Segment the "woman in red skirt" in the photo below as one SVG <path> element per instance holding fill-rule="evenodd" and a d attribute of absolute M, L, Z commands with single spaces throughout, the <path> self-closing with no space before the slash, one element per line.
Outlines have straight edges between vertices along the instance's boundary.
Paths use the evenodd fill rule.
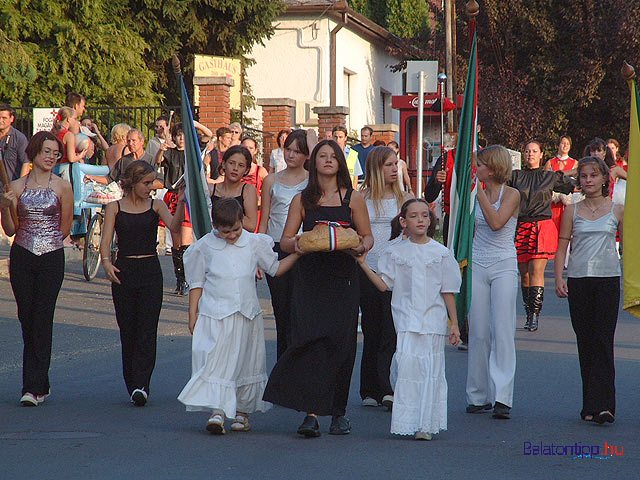
<path fill-rule="evenodd" d="M 525 329 L 532 332 L 537 330 L 544 297 L 544 273 L 548 259 L 554 258 L 558 243 L 558 231 L 552 219 L 551 205 L 554 191 L 567 194 L 573 191 L 574 185 L 569 177 L 565 177 L 563 171 L 553 172 L 541 168 L 543 155 L 542 143 L 532 139 L 525 147 L 525 162 L 524 169 L 514 171 L 512 175 L 511 186 L 519 190 L 521 198 L 516 235 L 516 246 L 523 299 L 526 315 Z"/>

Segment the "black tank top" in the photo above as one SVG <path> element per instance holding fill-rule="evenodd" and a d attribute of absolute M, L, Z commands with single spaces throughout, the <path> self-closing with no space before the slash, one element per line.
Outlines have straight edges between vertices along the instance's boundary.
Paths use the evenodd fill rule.
<path fill-rule="evenodd" d="M 151 199 L 151 204 L 149 210 L 141 213 L 129 213 L 120 210 L 120 201 L 117 202 L 118 206 L 118 210 L 115 221 L 115 230 L 117 235 L 118 251 L 118 255 L 123 257 L 141 255 L 153 255 L 157 254 L 157 233 L 159 216 L 153 209 L 153 199 Z"/>
<path fill-rule="evenodd" d="M 242 208 L 243 212 L 243 214 L 245 214 L 244 201 L 243 195 L 246 184 L 243 184 L 240 195 L 236 197 L 231 197 L 234 198 L 239 203 Z M 216 201 L 218 201 L 223 198 L 228 198 L 226 197 L 221 197 L 215 196 L 215 192 L 216 186 L 218 184 L 214 184 L 213 189 L 213 191 L 211 196 L 211 200 L 212 208 Z"/>

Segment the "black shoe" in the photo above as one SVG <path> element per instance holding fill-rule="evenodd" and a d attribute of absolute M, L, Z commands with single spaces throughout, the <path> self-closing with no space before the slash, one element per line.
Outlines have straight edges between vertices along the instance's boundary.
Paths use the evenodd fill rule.
<path fill-rule="evenodd" d="M 606 422 L 610 423 L 614 423 L 615 419 L 614 415 L 610 412 L 608 411 L 604 411 L 594 416 L 593 420 L 599 424 L 602 424 Z"/>
<path fill-rule="evenodd" d="M 468 405 L 466 408 L 466 413 L 482 413 L 491 409 L 492 406 L 490 402 L 486 404 L 482 405 Z"/>
<path fill-rule="evenodd" d="M 136 406 L 141 407 L 145 406 L 147 402 L 148 396 L 144 389 L 136 389 L 132 392 L 131 399 L 131 403 Z"/>
<path fill-rule="evenodd" d="M 186 281 L 181 281 L 177 295 L 180 296 L 188 296 L 189 294 L 189 287 Z"/>
<path fill-rule="evenodd" d="M 543 305 L 544 295 L 544 287 L 536 286 L 529 288 L 530 311 L 532 315 L 530 324 L 528 330 L 532 332 L 537 331 L 538 327 L 539 319 L 539 315 L 541 311 Z"/>
<path fill-rule="evenodd" d="M 503 404 L 499 402 L 496 402 L 493 411 L 493 418 L 498 419 L 510 419 L 510 408 Z"/>
<path fill-rule="evenodd" d="M 319 423 L 317 417 L 311 415 L 307 415 L 304 420 L 302 424 L 298 427 L 297 433 L 304 436 L 309 438 L 318 437 L 322 434 L 319 430 Z"/>
<path fill-rule="evenodd" d="M 345 416 L 339 415 L 341 416 L 333 416 L 332 419 L 331 425 L 329 430 L 329 434 L 334 435 L 348 435 L 351 431 L 351 426 L 349 420 Z"/>

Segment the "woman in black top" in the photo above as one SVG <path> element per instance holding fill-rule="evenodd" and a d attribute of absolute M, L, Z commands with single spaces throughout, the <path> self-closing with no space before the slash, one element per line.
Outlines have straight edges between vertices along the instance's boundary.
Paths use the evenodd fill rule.
<path fill-rule="evenodd" d="M 164 184 L 167 191 L 164 197 L 164 201 L 167 205 L 171 214 L 175 216 L 179 195 L 178 188 L 172 188 L 180 179 L 184 172 L 185 164 L 185 145 L 183 123 L 176 123 L 172 129 L 171 137 L 175 143 L 174 147 L 170 147 L 169 143 L 165 142 L 160 145 L 156 158 L 158 165 L 164 168 Z M 176 279 L 176 289 L 174 293 L 183 296 L 189 294 L 185 278 L 183 259 L 184 253 L 192 242 L 193 234 L 192 226 L 186 205 L 183 205 L 184 213 L 184 219 L 179 232 L 172 232 L 172 257 Z M 165 224 L 161 221 L 161 225 Z"/>
<path fill-rule="evenodd" d="M 345 415 L 350 383 L 356 352 L 359 294 L 357 265 L 352 255 L 362 255 L 374 245 L 366 204 L 361 194 L 353 190 L 344 154 L 336 142 L 326 139 L 315 147 L 310 157 L 308 186 L 293 198 L 280 244 L 281 249 L 290 253 L 294 251 L 303 254 L 298 245 L 298 234 L 301 224 L 304 231 L 310 231 L 318 221 L 340 222 L 355 229 L 361 237 L 360 245 L 349 251 L 320 252 L 304 254 L 292 272 L 293 282 L 291 317 L 290 343 L 272 371 L 264 395 L 266 401 L 308 413 L 297 433 L 310 437 L 320 436 L 317 415 L 333 415 L 329 434 L 349 434 L 351 426 Z"/>
<path fill-rule="evenodd" d="M 548 259 L 554 258 L 558 243 L 558 231 L 552 219 L 551 206 L 554 191 L 567 194 L 573 192 L 574 182 L 561 171 L 553 172 L 542 168 L 543 149 L 540 142 L 533 140 L 525 146 L 525 168 L 513 171 L 510 185 L 520 191 L 520 206 L 516 234 L 516 247 L 518 259 L 518 267 L 521 279 L 522 295 L 526 313 L 525 329 L 532 332 L 538 330 L 539 314 L 542 307 L 544 295 L 544 273 Z"/>
<path fill-rule="evenodd" d="M 230 148 L 224 153 L 219 173 L 224 174 L 224 181 L 220 183 L 209 184 L 209 189 L 212 205 L 221 198 L 235 198 L 243 208 L 243 228 L 250 232 L 255 232 L 258 220 L 258 199 L 256 187 L 250 184 L 246 184 L 242 182 L 242 178 L 247 175 L 250 170 L 252 162 L 252 158 L 250 153 L 245 146 L 237 145 Z"/>
<path fill-rule="evenodd" d="M 164 201 L 149 199 L 156 173 L 150 164 L 144 161 L 134 161 L 127 168 L 121 180 L 126 196 L 121 200 L 107 205 L 100 249 L 103 268 L 107 277 L 112 283 L 112 293 L 117 322 L 120 329 L 124 380 L 132 403 L 137 406 L 144 406 L 148 398 L 150 379 L 155 364 L 157 327 L 162 304 L 163 288 L 162 274 L 157 255 L 156 239 L 159 218 L 163 220 L 172 232 L 178 231 L 183 221 L 184 201 L 182 191 L 178 200 L 176 215 L 172 217 Z M 118 241 L 118 256 L 114 265 L 110 259 L 110 243 L 115 229 Z"/>

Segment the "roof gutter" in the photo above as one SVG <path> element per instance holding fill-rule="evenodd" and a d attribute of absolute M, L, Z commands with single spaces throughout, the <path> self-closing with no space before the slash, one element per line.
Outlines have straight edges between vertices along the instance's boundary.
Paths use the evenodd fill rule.
<path fill-rule="evenodd" d="M 341 12 L 341 19 L 334 28 L 330 31 L 330 106 L 336 106 L 337 102 L 336 86 L 337 78 L 337 34 L 348 22 L 347 9 L 346 2 L 344 2 L 344 8 Z M 343 2 L 335 2 L 337 4 Z"/>

